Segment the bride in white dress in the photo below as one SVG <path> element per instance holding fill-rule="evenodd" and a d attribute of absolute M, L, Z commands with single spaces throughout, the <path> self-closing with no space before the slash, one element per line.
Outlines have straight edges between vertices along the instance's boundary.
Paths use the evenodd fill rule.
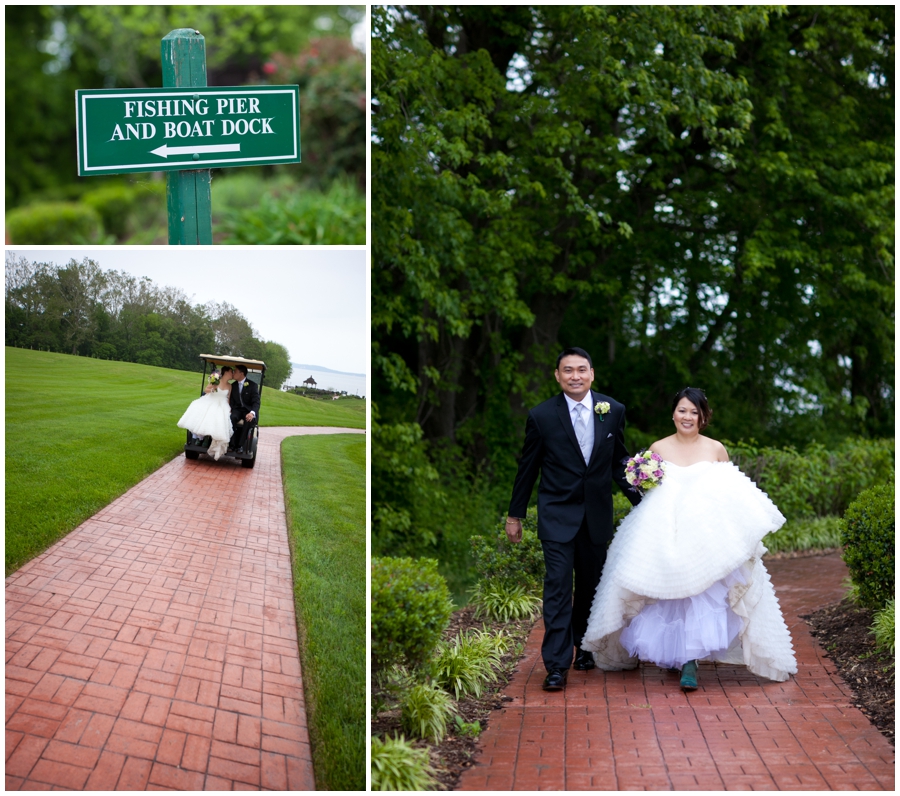
<path fill-rule="evenodd" d="M 681 688 L 687 692 L 697 689 L 697 660 L 742 664 L 758 675 L 781 682 L 797 671 L 791 639 L 762 558 L 766 551 L 761 538 L 784 525 L 785 519 L 765 494 L 731 462 L 722 443 L 701 435 L 712 414 L 702 390 L 687 387 L 676 395 L 672 405 L 676 433 L 650 446 L 666 463 L 662 484 L 650 490 L 622 522 L 611 543 L 581 648 L 592 651 L 597 667 L 607 670 L 635 669 L 641 659 L 665 668 L 682 669 Z"/>
<path fill-rule="evenodd" d="M 228 380 L 233 380 L 234 372 L 231 367 L 225 366 L 221 370 L 219 383 L 206 385 L 205 394 L 191 403 L 177 424 L 178 427 L 188 430 L 200 438 L 211 436 L 211 443 L 207 452 L 216 460 L 225 452 L 233 433 L 233 428 L 230 415 L 230 403 L 231 385 Z"/>

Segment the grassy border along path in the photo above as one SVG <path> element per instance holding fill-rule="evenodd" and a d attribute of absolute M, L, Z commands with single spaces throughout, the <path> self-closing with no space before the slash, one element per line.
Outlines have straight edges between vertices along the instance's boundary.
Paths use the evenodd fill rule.
<path fill-rule="evenodd" d="M 317 790 L 365 790 L 366 709 L 366 608 L 365 435 L 329 435 L 286 438 L 282 444 L 282 465 L 306 705 Z"/>
<path fill-rule="evenodd" d="M 201 374 L 122 362 L 114 362 L 6 347 L 5 351 L 6 447 L 6 572 L 7 576 L 182 451 L 185 435 L 175 424 L 191 400 L 200 394 Z M 260 419 L 263 425 L 365 428 L 365 402 L 360 399 L 317 401 L 264 388 Z"/>

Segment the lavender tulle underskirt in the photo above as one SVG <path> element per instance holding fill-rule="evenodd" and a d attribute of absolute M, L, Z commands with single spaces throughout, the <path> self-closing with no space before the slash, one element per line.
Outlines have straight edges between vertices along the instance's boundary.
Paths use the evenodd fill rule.
<path fill-rule="evenodd" d="M 682 599 L 662 600 L 646 605 L 621 633 L 620 643 L 630 655 L 645 661 L 650 661 L 663 668 L 681 668 L 688 660 L 726 660 L 726 654 L 742 630 L 742 621 L 729 606 L 727 597 L 730 588 L 737 583 L 745 584 L 746 580 L 740 570 L 736 570 L 699 594 Z"/>

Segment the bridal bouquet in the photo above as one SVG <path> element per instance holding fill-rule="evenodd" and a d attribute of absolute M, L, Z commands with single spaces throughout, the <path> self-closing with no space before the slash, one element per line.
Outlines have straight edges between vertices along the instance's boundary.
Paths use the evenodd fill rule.
<path fill-rule="evenodd" d="M 649 449 L 637 453 L 631 458 L 624 461 L 626 479 L 631 486 L 632 491 L 644 494 L 649 490 L 661 484 L 665 474 L 665 463 L 660 455 Z"/>
<path fill-rule="evenodd" d="M 208 383 L 211 385 L 218 385 L 221 379 L 221 374 L 217 371 L 213 370 L 210 374 L 208 378 Z"/>

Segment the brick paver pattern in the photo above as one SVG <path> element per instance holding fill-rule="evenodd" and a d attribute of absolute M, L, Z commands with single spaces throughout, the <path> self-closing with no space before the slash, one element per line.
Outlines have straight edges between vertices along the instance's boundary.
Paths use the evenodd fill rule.
<path fill-rule="evenodd" d="M 841 583 L 847 572 L 838 554 L 767 562 L 797 654 L 798 674 L 782 684 L 757 677 L 741 666 L 700 663 L 698 691 L 684 695 L 679 688 L 679 676 L 647 663 L 629 672 L 570 671 L 565 693 L 546 693 L 540 688 L 545 674 L 539 651 L 544 628 L 539 621 L 530 635 L 523 660 L 505 693 L 512 698 L 505 708 L 492 714 L 480 742 L 481 752 L 474 766 L 462 775 L 461 790 L 894 790 L 893 747 L 850 702 L 852 695 L 799 616 L 841 599 L 847 590 Z"/>
<path fill-rule="evenodd" d="M 127 790 L 311 790 L 315 787 L 304 703 L 279 452 L 284 437 L 312 433 L 358 433 L 348 428 L 262 428 L 256 467 L 247 470 L 232 460 L 175 458 L 6 579 L 6 789 Z"/>

